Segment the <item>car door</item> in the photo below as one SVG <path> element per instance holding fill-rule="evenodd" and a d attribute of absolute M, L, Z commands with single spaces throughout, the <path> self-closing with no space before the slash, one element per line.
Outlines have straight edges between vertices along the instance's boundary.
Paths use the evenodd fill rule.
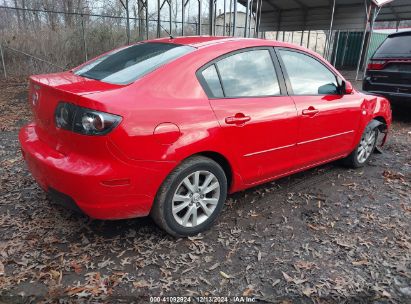
<path fill-rule="evenodd" d="M 362 99 L 356 94 L 342 95 L 340 91 L 337 76 L 323 63 L 317 58 L 305 52 L 284 48 L 276 49 L 286 80 L 288 90 L 296 105 L 299 118 L 299 129 L 297 141 L 297 162 L 299 167 L 309 166 L 348 154 L 352 148 L 354 138 L 360 122 Z"/>
<path fill-rule="evenodd" d="M 280 175 L 288 171 L 293 165 L 298 124 L 296 108 L 292 99 L 285 94 L 284 80 L 281 73 L 277 73 L 279 69 L 278 61 L 272 48 L 252 48 L 233 52 L 215 60 L 207 65 L 198 73 L 209 97 L 211 106 L 215 113 L 221 127 L 221 131 L 225 142 L 231 152 L 235 156 L 243 181 L 247 184 L 251 184 Z"/>

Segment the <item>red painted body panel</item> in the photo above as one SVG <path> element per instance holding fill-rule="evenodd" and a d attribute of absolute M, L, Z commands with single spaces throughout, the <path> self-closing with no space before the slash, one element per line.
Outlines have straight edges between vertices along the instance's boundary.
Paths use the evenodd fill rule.
<path fill-rule="evenodd" d="M 233 192 L 347 155 L 354 149 L 367 123 L 374 117 L 382 117 L 390 126 L 391 116 L 389 103 L 385 98 L 366 95 L 355 91 L 351 95 L 337 96 L 291 96 L 227 99 L 209 99 L 195 76 L 196 71 L 205 64 L 219 56 L 241 48 L 260 46 L 277 46 L 294 48 L 305 51 L 319 58 L 316 54 L 303 48 L 280 42 L 256 39 L 185 37 L 173 39 L 159 39 L 154 41 L 192 45 L 196 50 L 152 72 L 130 85 L 114 85 L 77 76 L 70 72 L 32 76 L 29 97 L 37 90 L 40 102 L 34 106 L 30 100 L 34 115 L 34 122 L 21 130 L 19 137 L 24 157 L 33 176 L 44 189 L 52 188 L 70 196 L 84 212 L 94 218 L 107 219 L 129 218 L 148 214 L 160 185 L 171 171 L 183 160 L 194 154 L 212 152 L 225 158 L 230 166 L 232 178 L 229 192 Z M 59 101 L 66 101 L 80 106 L 121 116 L 123 121 L 112 132 L 103 136 L 87 136 L 57 128 L 54 121 L 54 112 Z M 225 118 L 240 113 L 250 116 L 251 120 L 240 126 L 225 124 Z M 302 116 L 302 110 L 314 105 L 320 112 L 312 117 Z M 338 76 L 343 77 L 332 67 L 326 63 Z"/>

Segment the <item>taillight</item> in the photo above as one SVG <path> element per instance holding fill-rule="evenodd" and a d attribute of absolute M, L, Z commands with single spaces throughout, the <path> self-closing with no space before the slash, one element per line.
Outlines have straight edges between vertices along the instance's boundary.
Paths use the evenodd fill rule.
<path fill-rule="evenodd" d="M 111 131 L 122 121 L 120 116 L 103 112 L 81 107 L 70 103 L 60 102 L 55 111 L 55 121 L 57 127 L 85 135 L 105 135 Z"/>
<path fill-rule="evenodd" d="M 386 63 L 386 61 L 384 60 L 371 60 L 368 65 L 367 69 L 370 70 L 382 70 L 384 67 Z"/>

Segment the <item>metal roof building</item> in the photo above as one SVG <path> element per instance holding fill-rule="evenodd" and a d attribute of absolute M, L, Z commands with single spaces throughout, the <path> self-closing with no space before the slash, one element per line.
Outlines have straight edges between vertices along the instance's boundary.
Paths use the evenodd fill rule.
<path fill-rule="evenodd" d="M 364 27 L 367 16 L 367 11 L 370 7 L 377 12 L 379 10 L 376 21 L 392 21 L 411 20 L 411 0 L 377 1 L 365 0 L 261 0 L 239 0 L 239 2 L 247 7 L 247 2 L 254 12 L 258 9 L 257 13 L 261 16 L 260 23 L 260 31 L 271 31 L 284 30 L 288 31 L 299 30 L 328 30 L 331 22 L 334 30 L 358 29 Z"/>

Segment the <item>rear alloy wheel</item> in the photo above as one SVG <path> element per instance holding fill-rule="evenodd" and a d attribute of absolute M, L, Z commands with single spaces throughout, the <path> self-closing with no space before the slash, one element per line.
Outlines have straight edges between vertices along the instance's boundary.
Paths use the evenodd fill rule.
<path fill-rule="evenodd" d="M 178 237 L 194 235 L 209 228 L 217 217 L 223 206 L 227 193 L 227 180 L 223 169 L 214 161 L 208 158 L 200 156 L 196 156 L 186 160 L 169 175 L 164 182 L 159 191 L 153 206 L 151 214 L 154 220 L 158 225 L 169 233 Z"/>
<path fill-rule="evenodd" d="M 186 177 L 179 185 L 173 197 L 172 206 L 173 217 L 178 223 L 184 227 L 195 227 L 205 222 L 214 212 L 220 198 L 220 185 L 215 175 L 208 171 L 196 171 Z"/>
<path fill-rule="evenodd" d="M 354 151 L 344 159 L 343 158 L 343 163 L 348 166 L 352 168 L 357 168 L 362 167 L 369 161 L 370 157 L 374 150 L 376 145 L 378 136 L 378 132 L 379 132 L 377 127 L 373 127 L 369 124 L 364 131 L 361 138 L 360 142 Z"/>

